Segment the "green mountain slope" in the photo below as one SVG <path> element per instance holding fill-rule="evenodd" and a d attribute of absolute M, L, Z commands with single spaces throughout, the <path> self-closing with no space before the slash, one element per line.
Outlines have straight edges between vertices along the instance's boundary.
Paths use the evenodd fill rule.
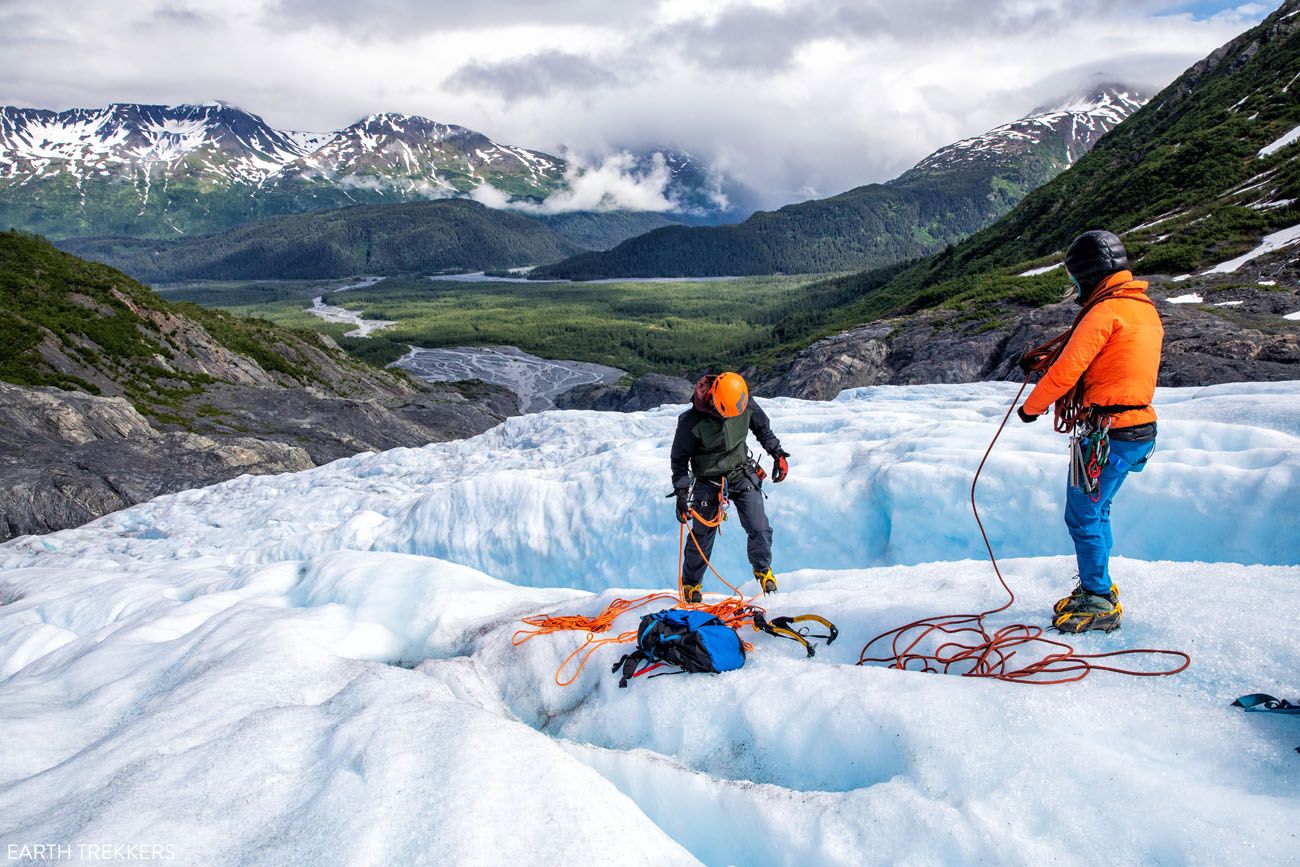
<path fill-rule="evenodd" d="M 659 213 L 640 211 L 579 211 L 536 216 L 532 217 L 584 250 L 607 250 L 626 240 L 662 227 L 676 225 L 677 221 Z"/>
<path fill-rule="evenodd" d="M 352 207 L 328 212 L 279 217 L 210 235 L 164 240 L 109 238 L 64 241 L 61 246 L 77 255 L 112 265 L 143 281 L 199 279 L 313 279 L 365 274 L 385 275 L 435 272 L 450 269 L 478 270 L 523 266 L 558 260 L 581 249 L 536 220 L 457 198 L 415 203 Z"/>
<path fill-rule="evenodd" d="M 146 287 L 108 266 L 76 258 L 33 235 L 0 232 L 0 380 L 22 386 L 53 386 L 107 396 L 126 396 L 143 414 L 170 420 L 181 401 L 218 382 L 264 387 L 311 386 L 338 395 L 381 388 L 396 393 L 408 390 L 399 378 L 356 361 L 315 332 L 298 331 L 189 304 L 171 304 Z"/>
<path fill-rule="evenodd" d="M 823 272 L 885 266 L 932 253 L 979 230 L 1008 211 L 1028 193 L 1062 171 L 1140 104 L 1128 91 L 1109 87 L 940 150 L 894 181 L 857 188 L 834 197 L 790 205 L 773 212 L 759 212 L 738 225 L 711 227 L 667 227 L 627 241 L 607 252 L 583 254 L 537 271 L 538 276 L 590 279 L 609 277 L 701 276 Z"/>
<path fill-rule="evenodd" d="M 1028 279 L 1013 276 L 1028 264 L 1050 263 L 1077 233 L 1103 227 L 1123 235 L 1137 272 L 1180 274 L 1204 269 L 1252 249 L 1265 234 L 1300 223 L 1300 146 L 1270 148 L 1300 123 L 1300 1 L 1289 0 L 1263 22 L 1199 62 L 1106 137 L 1074 167 L 1027 197 L 1009 216 L 949 250 L 924 261 L 884 285 L 867 273 L 842 279 L 844 289 L 858 284 L 863 295 L 843 316 L 854 322 L 949 301 L 969 290 L 974 275 L 990 274 L 985 300 L 1023 291 Z"/>
<path fill-rule="evenodd" d="M 0 541 L 21 533 L 40 533 L 71 526 L 159 495 L 219 482 L 247 473 L 296 471 L 363 451 L 416 446 L 482 432 L 518 410 L 513 394 L 482 383 L 426 384 L 364 363 L 344 353 L 328 336 L 166 300 L 118 271 L 73 257 L 34 235 L 0 232 Z"/>

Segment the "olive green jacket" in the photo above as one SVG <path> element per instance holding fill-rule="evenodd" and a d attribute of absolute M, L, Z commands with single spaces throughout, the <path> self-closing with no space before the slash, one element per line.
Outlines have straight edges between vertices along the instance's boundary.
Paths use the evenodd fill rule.
<path fill-rule="evenodd" d="M 691 485 L 690 476 L 706 479 L 716 479 L 733 474 L 744 466 L 747 456 L 746 440 L 748 433 L 752 431 L 765 451 L 773 455 L 782 451 L 780 442 L 771 429 L 768 416 L 752 397 L 746 409 L 738 416 L 727 418 L 693 407 L 680 415 L 670 454 L 673 488 L 685 488 Z"/>

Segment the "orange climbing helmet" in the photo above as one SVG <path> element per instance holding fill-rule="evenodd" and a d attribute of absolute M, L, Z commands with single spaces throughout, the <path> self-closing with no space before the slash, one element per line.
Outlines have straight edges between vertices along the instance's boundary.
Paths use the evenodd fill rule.
<path fill-rule="evenodd" d="M 716 377 L 711 390 L 711 398 L 714 409 L 724 418 L 730 418 L 740 415 L 747 406 L 749 397 L 747 384 L 742 376 L 734 372 L 725 372 Z"/>

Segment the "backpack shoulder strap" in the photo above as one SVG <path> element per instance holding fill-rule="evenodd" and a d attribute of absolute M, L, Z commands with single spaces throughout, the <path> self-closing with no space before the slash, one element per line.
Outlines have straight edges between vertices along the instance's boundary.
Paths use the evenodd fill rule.
<path fill-rule="evenodd" d="M 626 688 L 632 678 L 638 677 L 663 666 L 667 664 L 663 662 L 656 662 L 652 663 L 647 660 L 644 652 L 639 649 L 625 655 L 612 666 L 611 673 L 619 673 L 622 669 L 618 688 Z M 647 663 L 638 670 L 639 665 L 644 662 Z"/>

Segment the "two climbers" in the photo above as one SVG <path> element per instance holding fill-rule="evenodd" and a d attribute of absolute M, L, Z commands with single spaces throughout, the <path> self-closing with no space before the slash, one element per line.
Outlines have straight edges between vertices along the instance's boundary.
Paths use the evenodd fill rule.
<path fill-rule="evenodd" d="M 1017 412 L 1023 422 L 1033 422 L 1055 403 L 1057 430 L 1073 434 L 1071 476 L 1066 495 L 1065 522 L 1074 543 L 1078 569 L 1078 587 L 1054 606 L 1053 626 L 1064 632 L 1118 629 L 1123 611 L 1108 563 L 1113 544 L 1110 516 L 1113 500 L 1129 472 L 1141 472 L 1154 450 L 1157 431 L 1156 414 L 1151 405 L 1160 364 L 1163 330 L 1158 311 L 1145 293 L 1148 283 L 1134 279 L 1122 241 L 1109 231 L 1089 231 L 1078 237 L 1066 252 L 1065 266 L 1083 308 L 1073 326 L 1050 353 L 1028 354 L 1020 363 L 1027 373 L 1046 365 L 1045 374 Z"/>
<path fill-rule="evenodd" d="M 684 600 L 695 604 L 702 600 L 701 584 L 714 542 L 723 499 L 734 504 L 748 538 L 747 553 L 754 575 L 764 593 L 776 592 L 777 582 L 771 568 L 772 529 L 766 517 L 761 488 L 764 472 L 750 454 L 746 438 L 751 431 L 774 461 L 773 482 L 781 482 L 788 473 L 788 455 L 771 429 L 767 415 L 750 396 L 746 382 L 738 373 L 730 372 L 705 376 L 697 382 L 691 407 L 679 416 L 671 451 L 672 482 L 678 520 L 684 524 L 693 521 L 684 545 L 682 579 Z"/>
<path fill-rule="evenodd" d="M 1056 429 L 1072 434 L 1071 473 L 1066 495 L 1065 522 L 1075 546 L 1079 584 L 1053 607 L 1053 625 L 1063 632 L 1110 631 L 1120 626 L 1123 610 L 1108 568 L 1113 542 L 1110 517 L 1113 500 L 1130 472 L 1141 472 L 1156 447 L 1157 424 L 1152 402 L 1160 364 L 1164 332 L 1158 312 L 1146 293 L 1147 282 L 1134 279 L 1122 241 L 1111 232 L 1095 230 L 1080 235 L 1068 248 L 1064 263 L 1082 309 L 1069 332 L 1022 358 L 1021 366 L 1044 374 L 1017 413 L 1023 422 L 1032 422 L 1056 405 Z M 677 517 L 683 524 L 695 517 L 683 554 L 683 592 L 688 603 L 701 600 L 700 586 L 714 542 L 721 498 L 734 502 L 748 537 L 748 555 L 754 574 L 764 592 L 777 590 L 771 567 L 771 531 L 763 505 L 761 468 L 752 460 L 745 441 L 751 430 L 774 461 L 773 481 L 780 482 L 788 471 L 787 455 L 739 373 L 700 378 L 690 408 L 680 416 L 670 455 Z"/>

